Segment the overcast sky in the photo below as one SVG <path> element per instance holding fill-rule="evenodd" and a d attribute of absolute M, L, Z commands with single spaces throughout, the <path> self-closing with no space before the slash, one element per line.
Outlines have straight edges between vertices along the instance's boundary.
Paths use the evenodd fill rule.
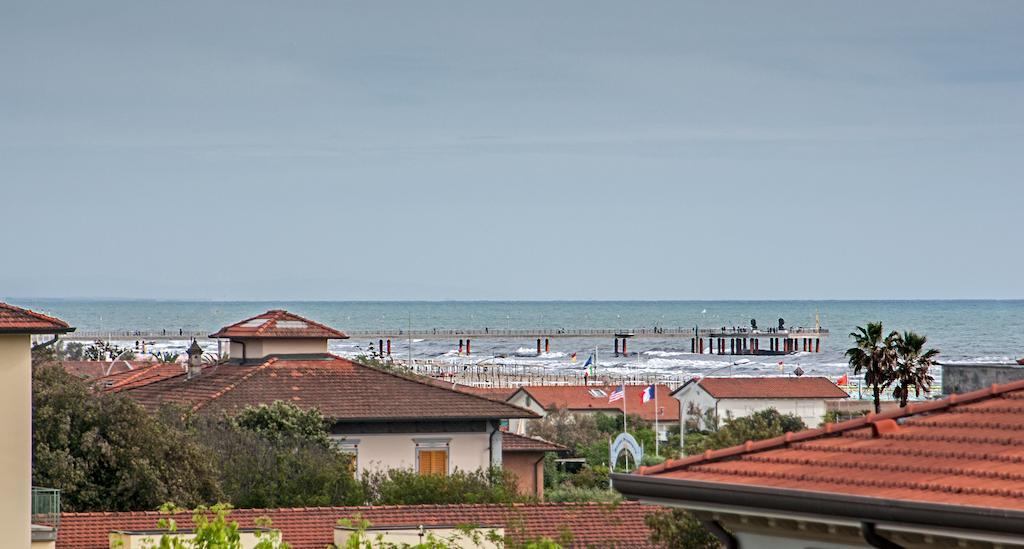
<path fill-rule="evenodd" d="M 5 2 L 0 9 L 0 156 L 4 259 L 0 263 L 0 296 L 244 299 L 411 299 L 1024 298 L 1024 2 L 584 2 Z"/>

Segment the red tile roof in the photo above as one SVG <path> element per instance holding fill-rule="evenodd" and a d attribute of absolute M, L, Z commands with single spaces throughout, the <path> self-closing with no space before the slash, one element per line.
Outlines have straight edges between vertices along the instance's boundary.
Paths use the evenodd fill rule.
<path fill-rule="evenodd" d="M 847 398 L 848 394 L 830 380 L 824 377 L 776 377 L 732 378 L 708 377 L 699 380 L 698 385 L 715 398 Z"/>
<path fill-rule="evenodd" d="M 304 408 L 318 408 L 325 417 L 337 421 L 408 420 L 435 419 L 499 419 L 536 417 L 533 412 L 508 404 L 440 387 L 414 376 L 399 375 L 359 364 L 336 356 L 320 359 L 285 359 L 273 357 L 259 364 L 224 364 L 204 367 L 197 377 L 187 379 L 181 366 L 152 368 L 136 377 L 126 376 L 109 390 L 122 391 L 148 408 L 155 409 L 164 403 L 177 403 L 205 412 L 237 412 L 248 406 L 286 401 Z"/>
<path fill-rule="evenodd" d="M 481 387 L 462 385 L 456 385 L 451 388 L 458 391 L 479 396 L 493 400 L 501 401 L 505 401 L 518 391 L 519 387 L 508 387 L 504 388 L 498 387 Z"/>
<path fill-rule="evenodd" d="M 572 547 L 596 546 L 637 547 L 650 547 L 648 530 L 643 517 L 657 509 L 631 502 L 625 502 L 616 506 L 588 503 L 577 504 L 563 503 L 500 505 L 440 505 L 271 509 L 236 509 L 228 516 L 243 528 L 255 527 L 256 518 L 267 517 L 272 521 L 271 527 L 281 530 L 283 539 L 295 549 L 321 549 L 333 543 L 334 528 L 338 519 L 360 516 L 375 526 L 442 525 L 478 525 L 482 528 L 504 526 L 506 535 L 519 540 L 537 539 L 543 537 L 559 540 L 564 530 L 572 535 Z M 121 512 L 117 513 L 62 513 L 56 545 L 58 549 L 104 549 L 108 547 L 108 533 L 117 530 L 156 530 L 156 522 L 163 516 L 156 512 Z M 180 531 L 191 530 L 192 522 L 190 514 L 182 513 L 174 516 Z"/>
<path fill-rule="evenodd" d="M 311 338 L 334 339 L 348 339 L 347 335 L 339 331 L 324 325 L 284 310 L 271 310 L 262 314 L 222 328 L 210 336 L 216 338 Z"/>
<path fill-rule="evenodd" d="M 503 432 L 502 445 L 502 452 L 555 452 L 568 451 L 567 447 L 536 437 L 524 436 L 505 431 L 507 432 Z"/>
<path fill-rule="evenodd" d="M 185 372 L 185 365 L 181 363 L 148 362 L 138 368 L 114 373 L 94 379 L 95 385 L 102 390 L 113 392 L 118 392 L 144 386 L 181 375 Z"/>
<path fill-rule="evenodd" d="M 617 386 L 577 385 L 569 386 L 525 386 L 520 388 L 546 410 L 566 408 L 572 411 L 597 411 L 613 413 L 622 413 L 623 401 L 608 403 L 608 396 Z M 655 419 L 655 400 L 643 403 L 641 397 L 646 385 L 626 385 L 626 414 L 635 414 L 650 422 Z M 656 385 L 659 421 L 679 421 L 679 409 L 678 402 L 672 398 L 670 388 L 666 385 Z M 595 396 L 590 392 L 595 390 L 604 391 L 604 396 Z"/>
<path fill-rule="evenodd" d="M 110 361 L 69 360 L 65 360 L 60 362 L 67 372 L 77 377 L 85 379 L 92 379 L 106 376 L 109 369 L 110 374 L 118 374 L 143 369 L 156 364 L 152 361 L 130 361 L 118 360 L 112 366 Z"/>
<path fill-rule="evenodd" d="M 990 508 L 1024 510 L 1024 399 L 1024 380 L 938 400 L 913 403 L 904 408 L 773 438 L 642 468 L 640 474 L 660 478 L 818 492 L 851 496 L 863 496 L 921 503 L 937 503 Z"/>
<path fill-rule="evenodd" d="M 66 323 L 59 319 L 39 313 L 0 302 L 0 333 L 54 334 L 67 333 L 75 330 Z"/>

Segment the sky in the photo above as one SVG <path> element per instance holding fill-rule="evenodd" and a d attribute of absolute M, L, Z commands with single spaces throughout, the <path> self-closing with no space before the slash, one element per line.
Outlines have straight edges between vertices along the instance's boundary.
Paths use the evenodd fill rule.
<path fill-rule="evenodd" d="M 0 7 L 0 195 L 3 204 L 0 296 L 190 299 L 827 299 L 1024 298 L 1021 216 L 1024 191 L 1024 2 L 606 2 L 593 0 L 549 2 L 99 2 L 4 2 Z"/>

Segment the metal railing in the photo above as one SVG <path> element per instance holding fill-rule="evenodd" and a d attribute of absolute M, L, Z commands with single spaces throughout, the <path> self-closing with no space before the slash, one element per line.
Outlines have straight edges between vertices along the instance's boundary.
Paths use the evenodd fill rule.
<path fill-rule="evenodd" d="M 36 487 L 32 487 L 32 524 L 38 526 L 52 527 L 55 531 L 59 526 L 60 516 L 60 490 L 51 488 Z"/>

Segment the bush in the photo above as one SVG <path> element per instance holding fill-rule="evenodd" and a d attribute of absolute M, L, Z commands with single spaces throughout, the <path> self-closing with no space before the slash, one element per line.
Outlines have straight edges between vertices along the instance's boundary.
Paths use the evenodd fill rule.
<path fill-rule="evenodd" d="M 545 500 L 552 503 L 571 502 L 588 502 L 617 503 L 622 501 L 622 496 L 618 492 L 608 489 L 607 484 L 603 488 L 597 487 L 585 488 L 568 485 L 561 487 L 545 491 Z"/>
<path fill-rule="evenodd" d="M 648 514 L 645 518 L 645 523 L 651 531 L 651 541 L 657 545 L 670 548 L 691 549 L 717 549 L 721 548 L 721 543 L 702 526 L 692 514 L 680 509 L 664 509 Z"/>
<path fill-rule="evenodd" d="M 478 503 L 502 503 L 507 504 L 529 500 L 519 494 L 515 476 L 511 473 L 498 468 L 463 471 L 457 469 L 449 475 L 422 475 L 410 469 L 390 469 L 385 471 L 365 472 L 361 480 L 367 504 L 382 505 L 438 504 Z"/>

